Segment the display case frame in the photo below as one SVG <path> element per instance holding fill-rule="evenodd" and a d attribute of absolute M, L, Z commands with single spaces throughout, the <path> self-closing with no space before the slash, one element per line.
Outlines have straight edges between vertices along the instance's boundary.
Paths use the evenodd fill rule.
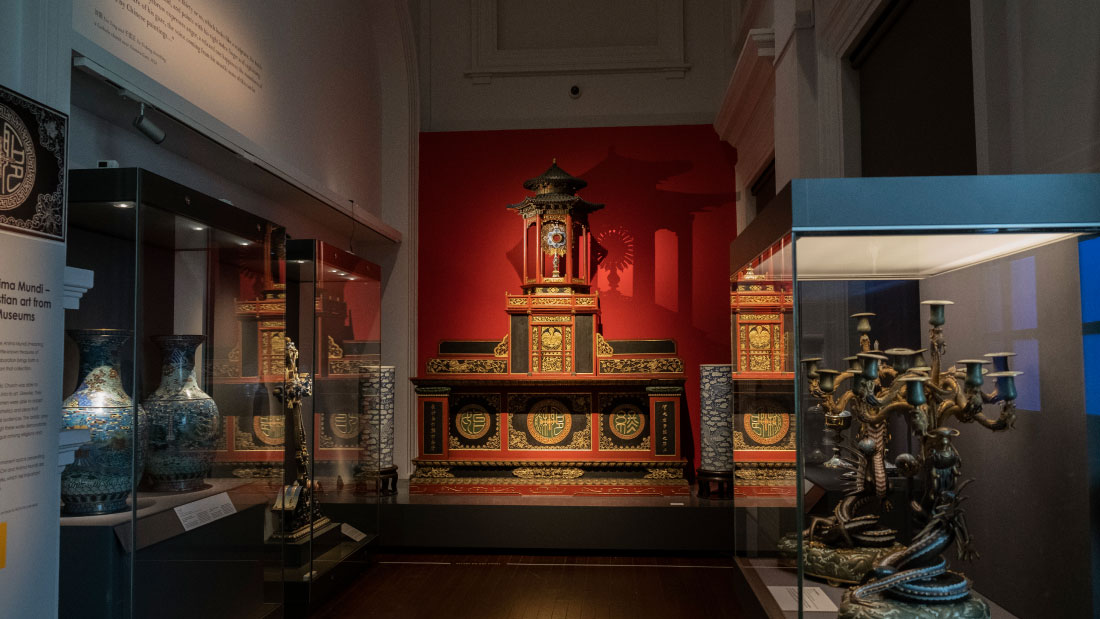
<path fill-rule="evenodd" d="M 731 245 L 731 275 L 756 261 L 788 234 L 792 240 L 784 274 L 794 285 L 795 359 L 814 357 L 830 342 L 853 348 L 864 330 L 836 308 L 847 307 L 856 313 L 876 309 L 869 346 L 911 346 L 928 341 L 928 310 L 918 305 L 933 290 L 972 300 L 1006 290 L 1002 305 L 1011 306 L 1014 299 L 1034 304 L 1038 289 L 1062 290 L 1070 301 L 1086 280 L 1075 260 L 1078 244 L 1100 231 L 1100 174 L 826 179 L 797 179 L 788 184 Z M 969 507 L 984 516 L 975 526 L 993 530 L 980 537 L 988 554 L 973 565 L 952 561 L 950 568 L 972 574 L 974 596 L 987 598 L 993 616 L 1036 616 L 1043 599 L 1026 593 L 1037 581 L 1022 575 L 1023 564 L 1053 560 L 1034 553 L 1036 543 L 1021 543 L 1030 558 L 1022 564 L 1008 559 L 990 547 L 1008 543 L 1004 526 L 989 526 L 989 505 L 1004 509 L 1009 496 L 1044 506 L 1030 521 L 1037 537 L 1048 538 L 1063 525 L 1082 545 L 1091 532 L 1085 476 L 1088 453 L 1100 447 L 1091 428 L 1087 437 L 1084 411 L 1068 413 L 1064 420 L 1078 436 L 1072 439 L 1041 438 L 1044 451 L 1064 445 L 1066 457 L 1079 464 L 1067 478 L 1041 466 L 1031 467 L 1030 479 L 1062 490 L 1058 508 L 1044 492 L 987 470 L 990 449 L 1021 431 L 1048 437 L 1036 425 L 1036 416 L 1021 405 L 1016 428 L 992 437 L 977 424 L 961 426 L 967 463 L 962 476 L 980 478 L 965 492 L 976 494 Z M 800 616 L 824 596 L 839 604 L 845 588 L 810 577 L 804 536 L 811 514 L 819 517 L 844 494 L 814 475 L 810 455 L 824 428 L 811 426 L 810 374 L 823 367 L 844 371 L 838 359 L 798 365 L 795 382 L 798 493 L 795 506 L 771 505 L 768 517 L 740 502 L 735 527 L 738 564 L 768 616 Z M 958 304 L 947 309 L 948 352 L 943 370 L 964 351 L 952 349 L 951 334 L 968 355 L 980 354 L 979 332 L 995 350 L 1006 336 L 980 324 Z M 1057 591 L 1068 614 L 1091 617 L 1089 592 L 1065 581 L 1045 582 L 1045 591 Z M 909 242 L 912 254 L 893 264 L 900 270 L 891 272 L 889 248 L 881 243 L 874 273 L 867 274 L 865 250 L 880 238 L 889 243 Z M 1042 380 L 1044 401 L 1056 401 L 1051 390 L 1065 371 L 1054 376 L 1055 362 L 1022 368 L 1037 374 L 1027 388 L 1036 392 Z M 888 487 L 895 504 L 921 498 L 926 487 L 891 474 Z M 1097 563 L 1086 551 L 1060 553 L 1059 571 L 1071 563 L 1076 573 L 1089 574 Z M 886 448 L 891 456 L 923 448 L 907 434 L 903 421 Z M 890 522 L 904 546 L 921 533 L 920 522 L 900 516 Z M 1030 258 L 1043 251 L 1030 278 L 1039 288 L 1029 288 L 1013 278 L 1031 262 L 1011 266 L 1011 258 Z M 1080 370 L 1081 327 L 1070 324 L 1060 332 L 1079 347 L 1063 349 Z M 771 586 L 788 586 L 795 602 L 785 611 Z M 794 554 L 783 554 L 777 544 L 783 533 L 797 535 Z M 834 273 L 826 273 L 822 256 L 849 258 Z M 1082 381 L 1068 381 L 1059 392 L 1083 392 Z M 994 424 L 1003 398 L 986 407 Z M 982 288 L 980 273 L 1001 274 Z M 1054 324 L 1040 302 L 1039 319 Z M 986 392 L 1003 377 L 986 379 Z M 1042 261 L 1062 269 L 1056 277 Z M 1061 485 L 1045 483 L 1059 478 L 1071 479 Z M 919 259 L 936 254 L 939 264 Z M 812 616 L 836 616 L 836 609 Z M 1058 547 L 1057 539 L 1049 538 L 1047 547 Z M 902 273 L 916 265 L 925 271 Z M 926 282 L 894 286 L 890 282 Z M 850 289 L 861 288 L 857 301 Z M 968 289 L 954 282 L 971 281 Z M 1014 437 L 1009 444 L 1021 448 Z"/>
<path fill-rule="evenodd" d="M 126 458 L 141 477 L 130 476 L 126 509 L 112 514 L 62 517 L 60 614 L 89 617 L 168 616 L 266 616 L 274 612 L 289 616 L 309 604 L 313 582 L 303 579 L 285 533 L 294 525 L 291 510 L 278 508 L 303 498 L 288 487 L 296 443 L 279 440 L 258 457 L 235 460 L 231 442 L 245 433 L 254 441 L 261 417 L 270 428 L 294 428 L 302 392 L 288 376 L 287 320 L 296 317 L 296 307 L 287 307 L 286 233 L 281 226 L 144 169 L 124 168 L 71 171 L 68 265 L 95 272 L 94 284 L 66 318 L 67 328 L 114 328 L 128 332 L 113 368 L 126 398 L 124 415 L 137 420 L 119 431 L 132 445 Z M 174 462 L 197 452 L 212 460 L 195 484 L 178 484 L 182 472 L 174 471 L 176 486 L 156 491 L 156 477 L 149 465 L 162 442 L 172 447 L 195 432 L 183 420 L 196 415 L 196 402 L 214 402 L 219 411 L 215 444 L 173 452 Z M 66 395 L 79 381 L 76 348 L 69 343 L 66 352 Z M 154 407 L 171 408 L 165 437 L 159 437 Z M 307 576 L 312 570 L 313 519 L 309 519 L 305 537 Z M 312 303 L 303 322 L 313 321 Z"/>

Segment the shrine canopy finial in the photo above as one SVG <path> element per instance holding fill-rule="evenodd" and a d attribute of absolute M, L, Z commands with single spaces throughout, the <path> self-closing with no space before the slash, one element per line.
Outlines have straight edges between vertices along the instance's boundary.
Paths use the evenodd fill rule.
<path fill-rule="evenodd" d="M 535 196 L 529 196 L 519 203 L 510 205 L 508 208 L 517 210 L 526 218 L 532 211 L 545 212 L 546 210 L 567 211 L 576 216 L 582 216 L 590 212 L 601 209 L 605 205 L 588 202 L 576 195 L 577 191 L 587 186 L 587 182 L 571 175 L 558 166 L 554 157 L 551 165 L 542 175 L 529 179 L 522 184 L 524 188 L 535 192 Z"/>

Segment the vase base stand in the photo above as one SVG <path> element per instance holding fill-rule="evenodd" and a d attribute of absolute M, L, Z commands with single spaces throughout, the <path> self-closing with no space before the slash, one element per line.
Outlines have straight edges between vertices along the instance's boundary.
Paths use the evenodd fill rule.
<path fill-rule="evenodd" d="M 698 468 L 696 473 L 697 487 L 697 496 L 700 498 L 726 500 L 733 499 L 734 494 L 733 485 L 733 471 L 715 471 L 702 468 Z M 712 483 L 716 488 L 712 493 Z"/>

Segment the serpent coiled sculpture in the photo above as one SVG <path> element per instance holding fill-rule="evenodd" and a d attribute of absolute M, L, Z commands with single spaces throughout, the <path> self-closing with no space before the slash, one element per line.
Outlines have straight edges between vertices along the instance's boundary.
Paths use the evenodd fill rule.
<path fill-rule="evenodd" d="M 818 368 L 819 358 L 803 359 L 810 393 L 822 405 L 828 427 L 847 427 L 853 419 L 860 421 L 855 450 L 843 448 L 844 456 L 833 460 L 847 482 L 847 492 L 829 517 L 814 517 L 803 534 L 805 545 L 824 544 L 837 548 L 852 547 L 881 548 L 893 545 L 896 532 L 878 525 L 882 512 L 890 507 L 886 499 L 890 485 L 886 472 L 888 422 L 893 415 L 902 415 L 921 446 L 918 454 L 900 453 L 894 461 L 901 474 L 921 480 L 922 497 L 909 506 L 922 528 L 906 546 L 895 545 L 888 551 L 879 553 L 859 580 L 860 584 L 845 595 L 841 617 L 909 616 L 918 610 L 927 616 L 974 617 L 988 616 L 988 605 L 970 595 L 970 582 L 963 574 L 949 570 L 943 553 L 954 544 L 961 560 L 976 558 L 964 516 L 962 491 L 970 481 L 960 481 L 961 459 L 952 441 L 960 432 L 946 425 L 952 420 L 978 424 L 994 431 L 1010 429 L 1015 421 L 1016 377 L 1022 373 L 1008 369 L 1012 353 L 988 353 L 984 359 L 965 359 L 945 369 L 941 361 L 946 350 L 943 329 L 947 301 L 923 301 L 930 309 L 930 350 L 895 348 L 880 352 L 871 348 L 869 314 L 856 314 L 861 349 L 844 373 Z M 988 404 L 1001 407 L 996 418 L 986 416 L 983 409 Z M 996 379 L 996 389 L 990 393 L 982 390 L 985 378 Z M 849 380 L 851 389 L 836 397 L 837 386 Z M 930 352 L 931 364 L 924 364 L 924 352 Z M 995 372 L 987 373 L 982 366 L 992 364 Z"/>

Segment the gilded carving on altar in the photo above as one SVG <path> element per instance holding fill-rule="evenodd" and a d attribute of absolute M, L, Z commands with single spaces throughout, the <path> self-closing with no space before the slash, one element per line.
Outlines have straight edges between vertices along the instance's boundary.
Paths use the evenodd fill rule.
<path fill-rule="evenodd" d="M 522 479 L 574 479 L 582 477 L 584 473 L 583 469 L 572 467 L 521 467 L 512 470 L 513 475 Z"/>
<path fill-rule="evenodd" d="M 601 333 L 596 333 L 597 351 L 597 356 L 602 357 L 609 357 L 615 354 L 614 353 L 613 347 L 607 342 Z"/>
<path fill-rule="evenodd" d="M 497 359 L 449 359 L 435 358 L 428 361 L 427 368 L 428 373 L 507 373 L 507 364 L 505 360 Z"/>
<path fill-rule="evenodd" d="M 500 358 L 506 358 L 509 353 L 509 346 L 508 339 L 509 337 L 506 333 L 502 340 L 494 349 L 494 356 Z"/>
<path fill-rule="evenodd" d="M 601 358 L 599 362 L 599 371 L 603 374 L 644 374 L 667 373 L 683 373 L 684 369 L 683 361 L 678 358 L 635 359 Z"/>

